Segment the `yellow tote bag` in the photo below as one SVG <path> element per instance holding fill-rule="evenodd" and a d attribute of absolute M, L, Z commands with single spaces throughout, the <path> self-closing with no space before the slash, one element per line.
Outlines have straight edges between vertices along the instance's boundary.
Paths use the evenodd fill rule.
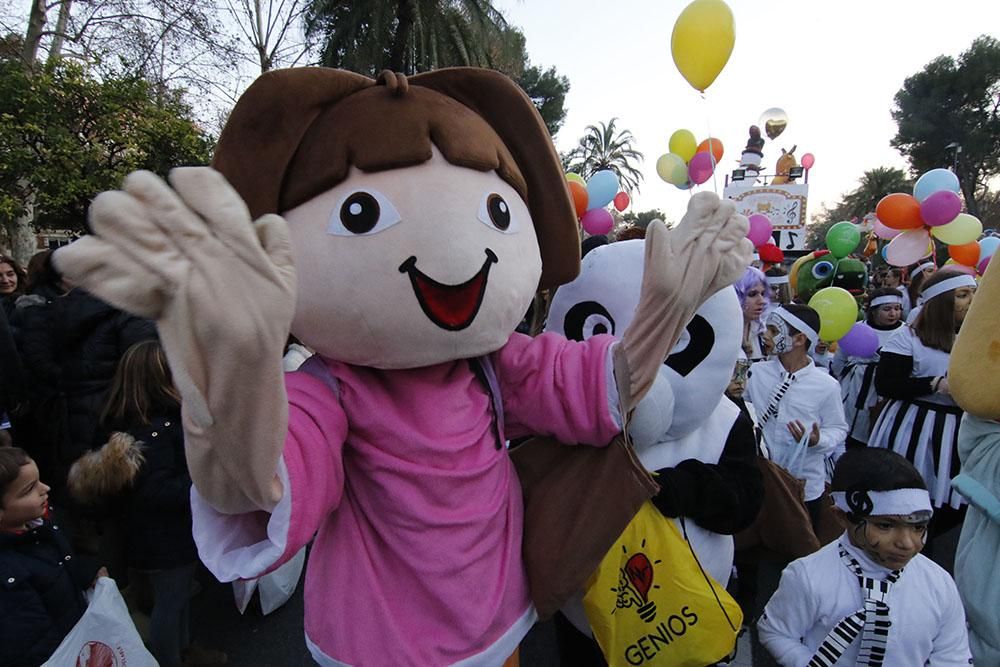
<path fill-rule="evenodd" d="M 595 636 L 610 667 L 648 665 L 704 667 L 725 659 L 733 652 L 743 617 L 738 605 L 722 586 L 703 570 L 688 542 L 671 520 L 663 516 L 651 502 L 647 501 L 606 555 L 590 580 L 584 599 L 584 608 Z"/>

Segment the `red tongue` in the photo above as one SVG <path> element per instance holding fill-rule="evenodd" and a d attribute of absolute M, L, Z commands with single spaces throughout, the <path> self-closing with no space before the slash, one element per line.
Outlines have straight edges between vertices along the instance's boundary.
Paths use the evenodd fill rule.
<path fill-rule="evenodd" d="M 475 277 L 465 284 L 454 286 L 435 284 L 418 273 L 413 276 L 415 284 L 420 293 L 426 308 L 434 318 L 447 327 L 458 328 L 467 325 L 469 321 L 476 313 L 486 275 L 486 271 L 480 271 Z"/>

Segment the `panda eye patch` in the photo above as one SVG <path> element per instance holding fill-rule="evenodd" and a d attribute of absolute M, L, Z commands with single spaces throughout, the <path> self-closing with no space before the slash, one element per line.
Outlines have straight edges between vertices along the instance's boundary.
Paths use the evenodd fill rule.
<path fill-rule="evenodd" d="M 606 334 L 615 335 L 615 321 L 608 311 L 600 303 L 593 301 L 586 301 L 575 304 L 567 313 L 564 320 L 564 331 L 567 338 L 581 342 L 595 335 Z"/>

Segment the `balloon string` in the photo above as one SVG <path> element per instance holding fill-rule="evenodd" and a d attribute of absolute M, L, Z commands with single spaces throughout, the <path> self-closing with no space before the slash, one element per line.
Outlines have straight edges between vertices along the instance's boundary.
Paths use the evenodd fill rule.
<path fill-rule="evenodd" d="M 716 195 L 718 195 L 718 188 L 716 170 L 717 164 L 714 154 L 713 139 L 710 122 L 709 106 L 705 92 L 701 90 L 700 96 L 705 106 L 705 112 L 706 124 L 708 131 L 709 154 L 712 164 L 712 171 L 713 189 Z"/>

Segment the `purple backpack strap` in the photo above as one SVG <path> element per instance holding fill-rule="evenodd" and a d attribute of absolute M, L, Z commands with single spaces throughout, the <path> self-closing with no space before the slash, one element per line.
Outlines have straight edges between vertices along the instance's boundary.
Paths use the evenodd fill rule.
<path fill-rule="evenodd" d="M 494 416 L 496 420 L 500 437 L 504 437 L 505 431 L 504 415 L 501 390 L 499 381 L 496 375 L 495 368 L 492 362 L 490 355 L 485 355 L 475 359 L 476 363 L 482 371 L 485 381 L 491 397 L 494 412 Z"/>
<path fill-rule="evenodd" d="M 339 401 L 339 386 L 337 380 L 332 374 L 327 364 L 317 353 L 310 357 L 299 367 L 298 371 L 303 372 L 319 380 L 328 387 Z"/>

